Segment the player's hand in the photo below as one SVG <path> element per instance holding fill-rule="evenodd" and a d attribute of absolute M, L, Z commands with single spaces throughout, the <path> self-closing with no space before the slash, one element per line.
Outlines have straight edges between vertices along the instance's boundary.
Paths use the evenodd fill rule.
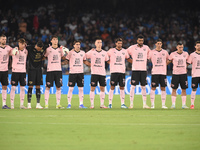
<path fill-rule="evenodd" d="M 67 55 L 69 53 L 69 49 L 63 46 L 60 46 L 61 50 L 63 51 L 64 55 Z"/>
<path fill-rule="evenodd" d="M 13 56 L 14 55 L 18 55 L 19 54 L 18 47 L 15 47 L 12 51 Z"/>

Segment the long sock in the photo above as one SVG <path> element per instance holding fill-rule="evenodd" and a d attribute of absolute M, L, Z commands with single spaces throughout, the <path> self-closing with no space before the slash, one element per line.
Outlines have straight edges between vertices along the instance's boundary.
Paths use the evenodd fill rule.
<path fill-rule="evenodd" d="M 11 105 L 15 106 L 14 105 L 15 92 L 16 86 L 12 86 L 11 89 L 10 95 Z"/>
<path fill-rule="evenodd" d="M 74 87 L 69 87 L 68 94 L 68 104 L 71 104 L 72 94 Z"/>
<path fill-rule="evenodd" d="M 90 96 L 91 106 L 94 106 L 94 99 L 95 95 L 94 91 L 90 91 Z"/>
<path fill-rule="evenodd" d="M 57 105 L 60 105 L 61 93 L 61 89 L 60 88 L 56 90 L 56 93 Z"/>
<path fill-rule="evenodd" d="M 164 106 L 166 101 L 166 91 L 161 91 L 161 94 L 162 106 Z"/>
<path fill-rule="evenodd" d="M 196 91 L 192 91 L 191 94 L 191 105 L 194 105 L 194 103 L 196 95 Z"/>
<path fill-rule="evenodd" d="M 28 103 L 31 103 L 32 93 L 32 88 L 28 88 L 28 94 L 27 95 Z"/>
<path fill-rule="evenodd" d="M 182 98 L 182 105 L 186 105 L 186 96 L 181 96 Z"/>
<path fill-rule="evenodd" d="M 20 105 L 24 105 L 24 101 L 25 93 L 25 88 L 26 87 L 22 86 L 20 88 Z"/>
<path fill-rule="evenodd" d="M 100 92 L 100 102 L 101 106 L 104 105 L 105 93 L 106 92 Z"/>
<path fill-rule="evenodd" d="M 7 88 L 6 90 L 2 89 L 2 94 L 3 106 L 6 105 L 7 93 Z"/>
<path fill-rule="evenodd" d="M 79 91 L 79 102 L 81 106 L 83 103 L 83 87 L 78 87 Z"/>
<path fill-rule="evenodd" d="M 49 89 L 46 88 L 45 91 L 45 105 L 48 105 L 49 97 Z"/>
<path fill-rule="evenodd" d="M 133 106 L 133 102 L 134 98 L 135 88 L 136 86 L 131 85 L 130 92 L 130 105 Z"/>
<path fill-rule="evenodd" d="M 114 90 L 111 90 L 110 88 L 109 95 L 109 104 L 112 104 L 113 94 Z"/>
<path fill-rule="evenodd" d="M 143 105 L 146 105 L 146 87 L 144 86 L 140 87 L 142 88 L 142 93 L 143 101 Z"/>
<path fill-rule="evenodd" d="M 37 103 L 41 103 L 40 102 L 41 93 L 40 88 L 38 89 L 36 89 L 36 95 Z"/>
<path fill-rule="evenodd" d="M 154 107 L 155 95 L 155 90 L 152 90 L 151 88 L 150 97 L 151 101 L 151 105 L 153 105 Z"/>
<path fill-rule="evenodd" d="M 120 92 L 121 104 L 122 106 L 124 104 L 125 94 L 124 90 L 120 90 Z"/>
<path fill-rule="evenodd" d="M 176 100 L 176 96 L 171 96 L 172 101 L 172 105 L 175 105 Z"/>

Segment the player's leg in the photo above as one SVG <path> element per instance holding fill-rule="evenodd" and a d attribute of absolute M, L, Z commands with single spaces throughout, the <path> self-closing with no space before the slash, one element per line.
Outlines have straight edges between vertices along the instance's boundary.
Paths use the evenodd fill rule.
<path fill-rule="evenodd" d="M 150 95 L 151 105 L 151 109 L 154 109 L 155 107 L 154 100 L 155 102 L 155 92 L 157 85 L 158 87 L 159 75 L 152 75 L 151 82 L 151 88 Z"/>
<path fill-rule="evenodd" d="M 38 108 L 41 108 L 42 110 L 42 106 L 40 104 L 41 91 L 40 90 L 40 85 L 43 85 L 43 80 L 42 69 L 37 69 L 36 79 L 35 80 L 36 90 L 36 94 L 37 104 Z"/>
<path fill-rule="evenodd" d="M 111 73 L 110 80 L 110 85 L 111 85 L 109 93 L 109 104 L 108 108 L 112 108 L 112 106 L 113 94 L 116 84 L 117 86 L 118 74 L 116 73 Z"/>
<path fill-rule="evenodd" d="M 200 77 L 194 77 L 196 78 L 192 78 L 192 86 L 191 99 L 191 104 L 190 109 L 194 109 L 194 103 L 196 95 L 197 87 L 198 89 L 198 84 L 200 81 Z"/>
<path fill-rule="evenodd" d="M 56 87 L 56 98 L 57 102 L 56 109 L 62 109 L 65 107 L 62 107 L 60 103 L 61 97 L 61 93 L 62 79 L 62 72 L 61 71 L 57 71 L 52 74 L 54 74 L 54 78 Z"/>
<path fill-rule="evenodd" d="M 79 108 L 86 108 L 84 109 L 88 108 L 84 106 L 83 103 L 84 95 L 83 91 L 84 83 L 84 74 L 78 74 L 77 78 L 78 76 L 77 80 L 77 84 L 79 92 L 79 105 L 80 103 Z"/>
<path fill-rule="evenodd" d="M 54 77 L 53 79 L 54 75 L 53 77 L 53 72 L 47 72 L 46 77 L 46 83 L 45 96 L 44 94 L 45 98 L 45 107 L 47 110 L 49 103 L 48 105 L 49 97 L 49 93 L 50 89 L 53 85 Z"/>
<path fill-rule="evenodd" d="M 160 81 L 161 90 L 161 94 L 162 106 L 163 109 L 168 109 L 165 104 L 166 100 L 166 92 L 165 88 L 167 85 L 167 80 L 166 75 L 160 75 L 159 81 Z"/>
<path fill-rule="evenodd" d="M 133 104 L 135 91 L 136 85 L 140 84 L 139 83 L 139 81 L 140 75 L 139 77 L 138 72 L 134 71 L 132 71 L 131 80 L 130 96 L 130 107 L 128 108 L 133 108 Z"/>
<path fill-rule="evenodd" d="M 125 74 L 124 73 L 120 73 L 119 78 L 120 93 L 121 104 L 121 108 L 123 108 L 127 109 L 128 108 L 125 104 L 125 93 L 124 89 L 125 85 Z"/>
<path fill-rule="evenodd" d="M 176 97 L 177 97 L 176 93 L 177 87 L 178 89 L 180 75 L 172 75 L 171 85 L 172 89 L 171 100 L 172 100 L 172 104 L 171 109 L 175 109 Z"/>
<path fill-rule="evenodd" d="M 188 87 L 187 74 L 183 74 L 185 75 L 181 75 L 180 80 L 181 78 L 180 83 L 180 84 L 182 91 L 181 95 L 182 101 L 182 107 L 183 109 L 187 109 L 188 107 L 186 105 L 186 90 Z"/>
<path fill-rule="evenodd" d="M 149 108 L 147 109 L 151 108 L 146 104 L 147 97 L 146 99 L 146 91 L 147 77 L 147 72 L 145 71 L 141 71 L 140 73 L 141 77 L 140 78 L 141 87 L 143 102 L 143 108 L 146 108 L 144 109 Z"/>
<path fill-rule="evenodd" d="M 3 101 L 2 109 L 9 109 L 11 108 L 6 105 L 7 93 L 8 78 L 8 72 L 7 71 L 5 72 L 1 72 L 1 77 L 2 91 L 2 103 Z"/>
<path fill-rule="evenodd" d="M 28 90 L 27 98 L 28 102 L 27 107 L 29 109 L 31 109 L 31 105 L 32 91 L 33 87 L 35 84 L 37 72 L 33 71 L 35 70 L 30 70 L 29 68 L 28 73 L 28 87 L 29 85 Z"/>
<path fill-rule="evenodd" d="M 18 76 L 19 78 L 18 74 L 13 72 L 11 78 L 11 85 L 12 85 L 10 94 L 11 108 L 12 109 L 14 109 L 14 103 L 15 93 L 16 87 L 18 84 Z"/>
<path fill-rule="evenodd" d="M 19 77 L 20 87 L 20 109 L 26 109 L 26 107 L 24 105 L 25 89 L 26 83 L 26 73 L 19 73 Z"/>
<path fill-rule="evenodd" d="M 93 109 L 94 107 L 94 103 L 95 93 L 94 92 L 97 85 L 98 78 L 97 80 L 98 76 L 96 75 L 91 75 L 91 84 L 90 97 L 91 107 L 89 108 Z"/>
<path fill-rule="evenodd" d="M 67 109 L 70 109 L 71 107 L 71 105 L 72 93 L 76 82 L 77 74 L 69 74 L 69 78 L 68 81 L 69 79 L 68 83 L 68 87 L 69 87 L 67 96 L 68 100 L 68 104 Z"/>
<path fill-rule="evenodd" d="M 104 104 L 105 96 L 105 92 L 106 80 L 106 76 L 101 76 L 100 74 L 99 78 L 100 90 L 100 108 L 105 108 L 103 109 L 107 108 Z"/>

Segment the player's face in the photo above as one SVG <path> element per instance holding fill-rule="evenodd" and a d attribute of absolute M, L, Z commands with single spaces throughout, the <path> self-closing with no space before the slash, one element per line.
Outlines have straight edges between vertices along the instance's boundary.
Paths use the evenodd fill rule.
<path fill-rule="evenodd" d="M 36 45 L 35 44 L 35 48 L 37 51 L 41 51 L 43 48 L 44 47 L 39 47 Z"/>
<path fill-rule="evenodd" d="M 20 43 L 19 41 L 18 46 L 19 44 L 19 49 L 22 50 L 25 48 L 25 43 Z"/>
<path fill-rule="evenodd" d="M 57 45 L 58 43 L 58 38 L 53 38 L 51 41 L 52 45 Z"/>
<path fill-rule="evenodd" d="M 162 42 L 158 42 L 155 44 L 157 49 L 161 49 L 162 45 Z"/>
<path fill-rule="evenodd" d="M 178 45 L 177 48 L 178 53 L 182 53 L 183 51 L 184 46 L 182 45 Z"/>
<path fill-rule="evenodd" d="M 117 41 L 116 44 L 117 49 L 121 49 L 122 47 L 123 42 L 121 41 Z"/>
<path fill-rule="evenodd" d="M 196 50 L 200 52 L 200 44 L 196 44 L 195 49 L 196 47 Z"/>
<path fill-rule="evenodd" d="M 78 51 L 80 50 L 80 43 L 78 42 L 74 44 L 74 49 Z"/>
<path fill-rule="evenodd" d="M 95 43 L 96 48 L 100 48 L 101 50 L 102 46 L 102 40 L 96 40 Z"/>
<path fill-rule="evenodd" d="M 1 45 L 6 45 L 6 37 L 1 37 L 0 40 Z"/>
<path fill-rule="evenodd" d="M 137 40 L 137 44 L 140 46 L 142 46 L 144 42 L 144 39 L 142 38 L 138 38 Z"/>

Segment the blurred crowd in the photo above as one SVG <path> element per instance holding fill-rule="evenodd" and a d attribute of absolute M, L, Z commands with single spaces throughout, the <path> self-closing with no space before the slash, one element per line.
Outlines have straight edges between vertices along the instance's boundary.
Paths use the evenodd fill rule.
<path fill-rule="evenodd" d="M 35 44 L 38 40 L 42 40 L 46 44 L 50 44 L 50 39 L 52 35 L 57 35 L 59 39 L 59 44 L 67 47 L 70 49 L 74 48 L 72 44 L 74 40 L 80 40 L 82 41 L 81 45 L 82 49 L 86 52 L 94 47 L 94 38 L 97 36 L 101 36 L 103 43 L 103 49 L 107 51 L 110 48 L 115 46 L 114 43 L 115 38 L 120 37 L 124 38 L 123 47 L 127 48 L 131 45 L 136 43 L 136 37 L 139 33 L 143 34 L 145 38 L 145 42 L 151 49 L 155 48 L 154 41 L 160 37 L 163 41 L 163 49 L 166 49 L 170 53 L 176 50 L 176 46 L 177 42 L 182 42 L 184 45 L 184 51 L 190 53 L 194 51 L 194 45 L 195 41 L 200 40 L 200 10 L 186 10 L 182 9 L 171 11 L 163 11 L 162 8 L 147 14 L 146 12 L 135 15 L 124 11 L 114 12 L 107 12 L 103 10 L 97 9 L 83 10 L 85 9 L 76 10 L 68 12 L 64 5 L 60 3 L 56 4 L 50 3 L 45 3 L 36 8 L 16 7 L 15 9 L 8 9 L 0 12 L 0 33 L 7 35 L 7 44 L 13 47 L 17 46 L 17 39 L 22 37 L 26 39 L 29 46 L 30 45 Z M 68 74 L 69 69 L 69 65 L 62 65 L 63 74 Z M 127 74 L 130 74 L 131 70 L 131 66 L 127 61 Z M 148 73 L 151 73 L 151 64 L 149 61 L 148 66 Z M 90 68 L 85 66 L 85 72 L 86 74 L 90 72 Z M 168 74 L 171 73 L 172 66 L 168 66 Z M 47 63 L 47 59 L 44 64 L 44 69 Z M 109 66 L 107 65 L 107 70 L 109 73 Z"/>

